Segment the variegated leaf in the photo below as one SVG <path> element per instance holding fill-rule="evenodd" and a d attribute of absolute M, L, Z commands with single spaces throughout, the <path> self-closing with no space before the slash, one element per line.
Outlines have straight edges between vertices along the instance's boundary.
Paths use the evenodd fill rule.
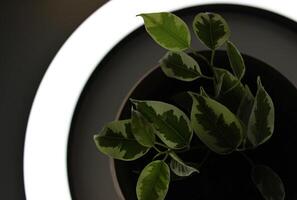
<path fill-rule="evenodd" d="M 146 30 L 151 37 L 161 46 L 166 49 L 174 51 L 180 51 L 188 49 L 190 46 L 191 41 L 191 37 L 190 32 L 185 22 L 177 16 L 171 13 L 165 12 L 159 13 L 151 13 L 139 14 L 143 19 Z"/>
<path fill-rule="evenodd" d="M 254 102 L 254 96 L 247 85 L 245 85 L 245 94 L 242 99 L 240 103 L 239 107 L 237 111 L 237 115 L 241 121 L 242 122 L 242 126 L 244 130 L 244 138 L 239 150 L 244 150 L 253 148 L 253 146 L 249 140 L 249 139 L 247 136 L 247 130 L 248 122 L 250 117 Z"/>
<path fill-rule="evenodd" d="M 169 187 L 170 177 L 170 170 L 168 166 L 164 161 L 156 160 L 147 165 L 142 171 L 138 179 L 136 188 L 136 192 L 138 200 L 164 200 L 167 193 Z"/>
<path fill-rule="evenodd" d="M 253 168 L 251 176 L 254 183 L 264 199 L 267 200 L 284 200 L 285 198 L 285 190 L 284 185 L 281 179 L 272 169 L 267 166 L 261 165 L 257 165 Z"/>
<path fill-rule="evenodd" d="M 209 48 L 213 50 L 214 50 L 221 46 L 228 40 L 230 36 L 230 32 L 229 27 L 227 23 L 219 14 L 211 13 L 199 13 L 195 18 L 193 22 L 193 29 L 196 35 L 201 41 L 203 43 Z"/>
<path fill-rule="evenodd" d="M 275 112 L 273 102 L 271 98 L 262 85 L 260 78 L 259 76 L 257 80 L 258 84 L 258 87 L 253 106 L 249 120 L 248 125 L 247 136 L 249 140 L 254 145 L 252 146 L 257 146 L 262 144 L 268 140 L 272 135 L 273 134 L 275 117 Z"/>
<path fill-rule="evenodd" d="M 242 98 L 245 94 L 245 89 L 241 82 L 227 70 L 220 68 L 214 68 L 215 76 L 218 77 L 222 77 L 222 83 L 220 93 L 218 98 L 219 102 L 223 103 L 226 106 L 233 112 L 236 113 Z"/>
<path fill-rule="evenodd" d="M 249 120 L 250 116 L 253 106 L 255 97 L 254 96 L 250 90 L 248 86 L 249 85 L 245 85 L 245 92 L 244 96 L 243 96 L 237 111 L 237 115 L 242 121 L 245 125 L 247 125 Z"/>
<path fill-rule="evenodd" d="M 172 157 L 170 158 L 172 158 L 170 162 L 170 167 L 173 172 L 178 176 L 188 176 L 195 172 L 198 173 L 199 173 L 199 170 L 194 167 L 191 166 L 186 164 L 176 153 L 172 152 L 171 151 L 169 155 Z"/>
<path fill-rule="evenodd" d="M 155 139 L 154 129 L 151 124 L 151 123 L 146 120 L 142 115 L 141 113 L 136 110 L 132 108 L 132 118 L 131 116 L 132 124 L 132 132 L 136 140 L 142 145 L 147 147 L 151 147 L 154 145 Z"/>
<path fill-rule="evenodd" d="M 192 136 L 192 129 L 190 125 L 190 121 L 186 115 L 183 111 L 176 107 L 167 103 L 156 101 L 144 101 L 132 100 L 132 101 L 136 107 L 136 110 L 140 112 L 148 121 L 152 123 L 156 131 L 157 136 L 170 148 L 179 149 L 188 146 L 191 140 Z"/>
<path fill-rule="evenodd" d="M 233 71 L 233 73 L 240 81 L 244 75 L 245 71 L 245 66 L 244 61 L 239 51 L 233 43 L 229 41 L 227 41 L 227 52 L 230 64 Z"/>
<path fill-rule="evenodd" d="M 233 152 L 240 144 L 242 140 L 243 134 L 242 127 L 239 120 L 230 110 L 220 103 L 210 98 L 197 94 L 192 94 L 193 102 L 192 110 L 191 115 L 191 121 L 194 131 L 201 141 L 213 151 L 219 154 L 227 154 Z"/>
<path fill-rule="evenodd" d="M 219 96 L 221 93 L 223 83 L 224 77 L 225 74 L 223 73 L 219 74 L 215 73 L 214 76 L 214 89 L 215 97 L 219 97 Z"/>
<path fill-rule="evenodd" d="M 191 57 L 185 53 L 183 52 L 174 52 L 170 51 L 160 60 L 160 64 L 161 68 L 165 74 L 169 77 L 184 81 L 192 81 L 200 77 L 201 77 L 201 73 L 200 68 L 197 62 Z"/>
<path fill-rule="evenodd" d="M 94 136 L 94 140 L 98 149 L 103 153 L 111 157 L 116 159 L 129 161 L 134 160 L 139 158 L 148 152 L 149 148 L 140 145 L 134 137 L 131 130 L 131 120 L 123 120 L 119 121 L 115 121 L 108 124 L 104 127 L 100 133 Z"/>

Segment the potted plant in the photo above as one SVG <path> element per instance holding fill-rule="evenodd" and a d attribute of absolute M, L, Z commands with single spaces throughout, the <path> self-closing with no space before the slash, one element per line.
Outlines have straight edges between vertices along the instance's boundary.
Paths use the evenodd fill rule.
<path fill-rule="evenodd" d="M 179 191 L 178 187 L 188 187 L 187 182 L 192 186 L 200 179 L 205 181 L 201 185 L 210 196 L 197 194 L 189 192 L 194 199 L 213 199 L 212 187 L 218 187 L 212 182 L 221 182 L 222 191 L 229 191 L 228 179 L 222 175 L 221 167 L 226 173 L 228 166 L 243 163 L 245 169 L 234 171 L 235 177 L 244 173 L 246 183 L 252 182 L 259 193 L 249 199 L 281 200 L 285 199 L 285 188 L 280 178 L 272 168 L 261 163 L 253 161 L 247 154 L 257 155 L 257 149 L 262 147 L 273 135 L 275 120 L 275 113 L 273 101 L 261 82 L 261 77 L 255 72 L 251 72 L 248 79 L 243 78 L 246 74 L 246 61 L 267 67 L 264 63 L 240 53 L 236 46 L 230 40 L 230 30 L 228 24 L 218 13 L 198 13 L 193 22 L 193 30 L 196 36 L 210 51 L 199 52 L 191 47 L 191 35 L 189 29 L 182 19 L 170 12 L 139 14 L 144 20 L 146 31 L 160 46 L 168 50 L 167 54 L 159 61 L 159 66 L 144 77 L 138 86 L 138 92 L 146 93 L 147 86 L 155 99 L 146 100 L 130 98 L 130 103 L 126 102 L 120 112 L 121 118 L 109 123 L 93 138 L 99 151 L 115 159 L 123 161 L 133 161 L 132 165 L 120 163 L 137 176 L 136 189 L 132 196 L 137 196 L 137 200 L 161 200 L 166 198 L 173 199 L 181 199 L 168 191 L 172 185 L 175 191 Z M 218 51 L 217 49 L 225 46 L 227 51 Z M 137 97 L 134 90 L 130 97 Z M 146 88 L 139 86 L 145 82 Z M 247 184 L 244 188 L 253 189 Z M 209 174 L 203 178 L 203 173 Z M 216 167 L 219 173 L 215 174 Z M 158 93 L 153 92 L 158 89 Z M 229 199 L 225 197 L 220 199 Z"/>

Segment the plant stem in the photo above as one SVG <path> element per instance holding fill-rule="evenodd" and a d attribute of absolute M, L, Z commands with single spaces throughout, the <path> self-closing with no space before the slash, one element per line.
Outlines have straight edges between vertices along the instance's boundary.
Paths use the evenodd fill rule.
<path fill-rule="evenodd" d="M 203 75 L 202 74 L 202 78 L 208 79 L 209 80 L 213 80 L 215 78 L 207 76 Z"/>
<path fill-rule="evenodd" d="M 181 153 L 186 152 L 190 150 L 190 146 L 189 145 L 185 148 L 180 150 L 175 150 L 176 152 Z"/>
<path fill-rule="evenodd" d="M 248 162 L 251 166 L 252 167 L 256 166 L 255 165 L 255 163 L 243 152 L 239 152 Z"/>
<path fill-rule="evenodd" d="M 211 53 L 211 57 L 210 64 L 212 68 L 213 66 L 215 53 L 215 50 L 212 50 Z"/>
<path fill-rule="evenodd" d="M 230 92 L 239 85 L 240 85 L 241 81 L 240 83 L 240 80 L 238 80 L 237 83 L 232 86 L 222 94 L 225 95 Z"/>
<path fill-rule="evenodd" d="M 152 160 L 154 160 L 160 156 L 160 155 L 164 154 L 164 152 L 160 152 L 154 156 Z"/>
<path fill-rule="evenodd" d="M 169 153 L 171 150 L 172 149 L 168 149 L 164 151 L 160 151 L 159 149 L 154 146 L 153 147 L 158 153 L 154 156 L 152 160 L 154 160 L 158 157 L 163 154 L 167 154 L 164 156 L 167 158 Z"/>
<path fill-rule="evenodd" d="M 190 48 L 191 52 L 196 56 L 200 58 L 207 63 L 208 66 L 212 72 L 214 72 L 213 65 L 214 58 L 215 52 L 215 50 L 212 50 L 211 55 L 211 60 L 209 61 L 206 57 L 201 54 L 196 52 L 196 50 L 191 47 Z"/>
<path fill-rule="evenodd" d="M 157 142 L 155 142 L 155 144 L 168 149 L 169 148 L 165 145 L 161 143 Z"/>
<path fill-rule="evenodd" d="M 161 152 L 157 147 L 153 146 L 153 147 L 158 153 L 162 153 Z"/>
<path fill-rule="evenodd" d="M 167 161 L 165 160 L 167 159 L 169 154 L 168 155 L 168 151 L 163 159 L 163 161 Z"/>
<path fill-rule="evenodd" d="M 200 58 L 204 61 L 209 65 L 210 64 L 208 59 L 204 56 L 201 54 L 196 52 L 196 50 L 191 47 L 190 49 L 192 53 L 196 56 Z"/>
<path fill-rule="evenodd" d="M 194 147 L 187 146 L 187 148 L 179 150 L 174 150 L 175 152 L 182 153 L 189 151 L 196 150 L 205 150 L 205 146 L 192 146 Z"/>

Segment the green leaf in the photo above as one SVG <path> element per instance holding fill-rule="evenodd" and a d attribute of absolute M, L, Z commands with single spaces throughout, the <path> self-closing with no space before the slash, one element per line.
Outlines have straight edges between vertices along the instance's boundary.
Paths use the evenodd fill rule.
<path fill-rule="evenodd" d="M 136 188 L 136 192 L 138 200 L 164 200 L 167 193 L 169 187 L 170 177 L 170 170 L 168 166 L 164 161 L 156 160 L 147 165 L 142 171 L 138 179 Z"/>
<path fill-rule="evenodd" d="M 94 136 L 94 140 L 98 149 L 103 153 L 115 159 L 124 160 L 126 161 L 135 160 L 139 158 L 148 152 L 149 148 L 140 145 L 134 137 L 131 130 L 131 120 L 123 120 L 119 121 L 115 121 L 108 124 L 104 127 L 100 133 Z"/>
<path fill-rule="evenodd" d="M 254 97 L 248 86 L 249 85 L 245 85 L 245 94 L 242 99 L 240 103 L 239 107 L 237 111 L 237 115 L 241 121 L 242 122 L 242 126 L 244 130 L 244 138 L 242 144 L 238 150 L 244 150 L 254 148 L 249 139 L 247 136 L 247 130 L 248 122 L 250 117 L 254 102 Z"/>
<path fill-rule="evenodd" d="M 258 165 L 253 168 L 251 176 L 254 183 L 264 199 L 267 200 L 284 200 L 285 198 L 285 189 L 281 179 L 280 178 L 272 169 L 267 166 L 262 165 Z"/>
<path fill-rule="evenodd" d="M 173 172 L 178 176 L 182 177 L 184 176 L 188 176 L 195 172 L 199 173 L 199 170 L 189 165 L 188 165 L 181 160 L 178 155 L 173 152 L 170 152 L 169 154 L 171 157 L 172 158 L 170 162 L 170 167 Z"/>
<path fill-rule="evenodd" d="M 193 22 L 193 29 L 196 35 L 200 40 L 203 43 L 209 48 L 213 50 L 214 50 L 221 46 L 228 40 L 230 36 L 230 32 L 229 27 L 227 23 L 219 14 L 211 13 L 199 13 L 195 18 Z"/>
<path fill-rule="evenodd" d="M 224 95 L 224 93 L 233 92 L 231 91 L 237 88 L 235 87 L 241 86 L 241 89 L 243 92 L 244 88 L 241 84 L 240 86 L 240 82 L 239 79 L 238 79 L 227 70 L 222 68 L 216 68 L 215 66 L 214 71 L 215 75 L 218 77 L 222 76 L 224 75 L 221 88 L 221 91 Z"/>
<path fill-rule="evenodd" d="M 250 117 L 254 102 L 254 97 L 248 86 L 249 85 L 245 85 L 245 93 L 240 103 L 237 111 L 237 115 L 242 121 L 245 125 L 247 125 Z"/>
<path fill-rule="evenodd" d="M 260 78 L 259 76 L 257 80 L 258 83 L 258 87 L 253 106 L 249 120 L 248 125 L 247 136 L 249 140 L 254 145 L 252 146 L 257 146 L 262 144 L 265 142 L 272 136 L 274 128 L 275 114 L 274 106 L 271 98 L 262 85 Z"/>
<path fill-rule="evenodd" d="M 166 49 L 174 51 L 180 51 L 188 49 L 190 46 L 191 41 L 191 37 L 190 32 L 185 22 L 177 16 L 171 13 L 165 12 L 159 13 L 148 13 L 137 15 L 143 18 L 146 30 L 151 37 L 161 46 Z"/>
<path fill-rule="evenodd" d="M 170 51 L 160 60 L 160 64 L 161 68 L 165 74 L 169 77 L 184 81 L 192 81 L 200 77 L 201 77 L 201 73 L 200 68 L 197 62 L 191 57 L 185 53 L 183 52 L 174 52 Z"/>
<path fill-rule="evenodd" d="M 191 140 L 192 136 L 192 129 L 190 125 L 190 121 L 184 112 L 178 108 L 174 106 L 167 103 L 156 101 L 147 101 L 131 100 L 136 107 L 137 112 L 138 111 L 152 124 L 156 131 L 157 136 L 170 148 L 179 149 L 188 146 Z"/>
<path fill-rule="evenodd" d="M 222 83 L 218 99 L 219 103 L 220 102 L 230 109 L 232 112 L 236 113 L 242 99 L 245 94 L 245 89 L 241 82 L 227 70 L 219 68 L 214 68 L 215 76 L 218 77 L 222 77 Z"/>
<path fill-rule="evenodd" d="M 244 61 L 239 51 L 234 44 L 229 41 L 227 41 L 227 52 L 230 64 L 233 71 L 233 73 L 240 81 L 244 75 L 245 71 L 245 66 Z"/>
<path fill-rule="evenodd" d="M 200 95 L 204 96 L 205 97 L 209 97 L 207 93 L 206 92 L 203 87 L 200 87 Z"/>
<path fill-rule="evenodd" d="M 155 139 L 154 130 L 151 124 L 143 117 L 141 113 L 136 110 L 132 108 L 132 132 L 136 140 L 142 145 L 147 147 L 151 147 L 154 145 Z"/>
<path fill-rule="evenodd" d="M 191 121 L 194 131 L 201 141 L 213 151 L 219 154 L 227 154 L 233 152 L 240 144 L 242 140 L 243 134 L 242 127 L 239 120 L 230 110 L 220 103 L 210 98 L 205 97 L 198 94 L 192 94 L 193 102 L 192 110 L 191 115 Z"/>
<path fill-rule="evenodd" d="M 223 82 L 225 73 L 224 75 L 224 73 L 220 74 L 215 73 L 214 76 L 215 74 L 214 79 L 214 89 L 215 97 L 218 97 L 221 93 Z"/>

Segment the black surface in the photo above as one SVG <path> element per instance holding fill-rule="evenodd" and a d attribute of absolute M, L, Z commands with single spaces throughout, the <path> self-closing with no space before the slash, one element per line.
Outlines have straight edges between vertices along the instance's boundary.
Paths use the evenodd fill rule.
<path fill-rule="evenodd" d="M 23 183 L 23 148 L 26 125 L 28 116 L 35 93 L 46 69 L 56 53 L 61 46 L 68 37 L 82 21 L 103 4 L 107 0 L 63 0 L 17 1 L 0 1 L 0 93 L 0 137 L 0 155 L 1 159 L 0 168 L 0 199 L 7 200 L 20 200 L 25 199 Z"/>
<path fill-rule="evenodd" d="M 104 60 L 95 71 L 86 86 L 77 106 L 71 129 L 68 151 L 68 157 L 69 177 L 72 194 L 74 199 L 82 200 L 86 199 L 91 200 L 100 199 L 103 193 L 113 192 L 109 187 L 105 192 L 106 187 L 101 188 L 102 184 L 111 184 L 111 177 L 109 173 L 107 158 L 96 150 L 95 146 L 92 139 L 94 133 L 98 132 L 104 124 L 114 119 L 122 101 L 135 82 L 147 71 L 156 65 L 159 58 L 166 52 L 153 42 L 145 32 L 143 28 L 140 28 L 117 46 Z M 297 75 L 296 71 L 297 67 L 295 55 L 297 51 L 297 27 L 295 23 L 287 19 L 271 13 L 260 10 L 245 7 L 229 6 L 221 6 L 206 6 L 189 9 L 185 11 L 178 12 L 178 15 L 188 22 L 192 21 L 194 14 L 201 11 L 213 11 L 221 13 L 226 19 L 230 25 L 232 32 L 231 40 L 235 43 L 243 53 L 256 57 L 272 66 L 290 80 L 297 87 Z M 201 45 L 197 42 L 193 44 L 201 50 Z M 114 199 L 114 193 L 113 196 L 108 199 Z"/>

